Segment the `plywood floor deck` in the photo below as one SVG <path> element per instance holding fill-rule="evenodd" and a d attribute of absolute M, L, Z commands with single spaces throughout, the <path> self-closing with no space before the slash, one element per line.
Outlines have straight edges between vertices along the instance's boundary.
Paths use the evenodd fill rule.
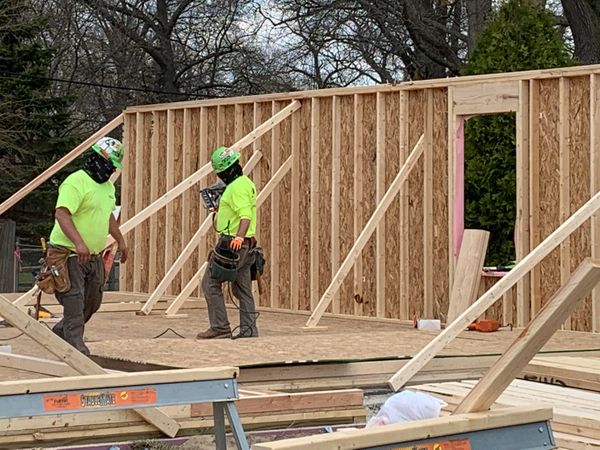
<path fill-rule="evenodd" d="M 320 325 L 328 326 L 326 330 L 302 331 L 307 318 L 306 314 L 272 311 L 262 311 L 258 321 L 261 336 L 253 339 L 195 341 L 195 335 L 208 327 L 207 313 L 202 300 L 196 303 L 197 308 L 183 311 L 189 315 L 185 318 L 170 319 L 161 314 L 139 316 L 132 312 L 98 312 L 86 326 L 86 339 L 93 354 L 107 358 L 175 367 L 200 367 L 220 365 L 255 366 L 303 361 L 377 360 L 402 357 L 409 358 L 421 349 L 437 333 L 415 330 L 408 323 L 324 317 Z M 486 355 L 503 353 L 519 331 L 502 330 L 495 333 L 464 332 L 444 350 L 443 355 Z M 560 330 L 542 350 L 548 352 L 600 352 L 600 335 Z M 10 344 L 14 353 L 51 358 L 49 354 L 24 335 L 9 341 L 5 339 L 19 334 L 18 329 L 0 328 L 0 343 Z M 106 303 L 144 300 L 145 295 L 122 293 L 106 293 Z M 19 371 L 0 369 L 0 379 L 25 378 Z M 237 322 L 237 311 L 230 307 L 229 314 L 233 327 Z"/>

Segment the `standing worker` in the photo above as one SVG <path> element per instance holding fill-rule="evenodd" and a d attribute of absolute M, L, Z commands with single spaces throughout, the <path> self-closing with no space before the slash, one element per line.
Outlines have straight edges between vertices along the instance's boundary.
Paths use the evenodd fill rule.
<path fill-rule="evenodd" d="M 89 356 L 89 350 L 84 342 L 84 325 L 101 306 L 105 277 L 103 259 L 101 254 L 105 247 L 108 233 L 114 238 L 118 245 L 123 263 L 127 260 L 127 247 L 113 213 L 116 205 L 114 184 L 109 180 L 116 169 L 120 168 L 124 149 L 122 143 L 116 139 L 105 137 L 94 144 L 82 170 L 77 171 L 68 176 L 60 186 L 55 212 L 55 223 L 49 239 L 48 254 L 61 253 L 65 255 L 63 265 L 56 265 L 66 269 L 65 274 L 70 281 L 70 288 L 64 292 L 56 292 L 56 298 L 64 308 L 63 319 L 52 328 L 55 333 L 82 353 Z"/>
<path fill-rule="evenodd" d="M 257 315 L 252 292 L 251 268 L 255 260 L 254 249 L 256 245 L 255 235 L 256 229 L 256 189 L 254 183 L 245 175 L 239 162 L 240 152 L 220 146 L 212 155 L 211 164 L 218 177 L 226 186 L 219 202 L 215 227 L 220 236 L 216 245 L 209 257 L 208 267 L 203 276 L 202 289 L 207 302 L 210 328 L 198 334 L 196 339 L 258 337 L 256 322 Z M 226 310 L 222 287 L 224 281 L 230 281 L 232 294 L 239 300 L 240 325 L 239 333 L 233 336 Z"/>

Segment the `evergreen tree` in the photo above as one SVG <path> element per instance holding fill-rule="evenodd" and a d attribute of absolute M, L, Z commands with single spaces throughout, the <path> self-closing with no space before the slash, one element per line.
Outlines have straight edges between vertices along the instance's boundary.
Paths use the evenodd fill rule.
<path fill-rule="evenodd" d="M 481 228 L 491 232 L 486 263 L 490 265 L 503 264 L 515 259 L 514 232 L 516 213 L 516 127 L 514 114 L 475 117 L 467 121 L 465 131 L 465 226 L 469 228 Z M 536 2 L 529 0 L 508 0 L 501 5 L 478 38 L 476 47 L 464 71 L 464 75 L 486 74 L 567 66 L 574 64 L 565 41 L 558 31 L 553 17 Z"/>
<path fill-rule="evenodd" d="M 71 148 L 73 141 L 66 136 L 69 119 L 70 98 L 51 95 L 48 71 L 54 52 L 41 44 L 44 22 L 30 7 L 28 2 L 21 0 L 0 0 L 0 178 L 0 201 L 5 200 L 58 159 Z M 53 221 L 53 207 L 56 197 L 57 177 L 41 186 L 4 214 L 2 218 L 11 218 L 17 222 L 17 235 L 38 242 L 40 236 L 47 236 Z"/>

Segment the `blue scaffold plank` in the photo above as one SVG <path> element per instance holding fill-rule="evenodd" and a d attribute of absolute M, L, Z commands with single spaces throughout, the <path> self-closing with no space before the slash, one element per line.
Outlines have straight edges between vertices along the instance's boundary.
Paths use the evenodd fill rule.
<path fill-rule="evenodd" d="M 239 398 L 236 381 L 231 379 L 182 382 L 113 387 L 109 388 L 22 394 L 0 396 L 0 418 L 5 418 L 46 415 L 50 414 L 116 410 L 149 407 L 157 407 L 171 405 L 210 402 L 223 402 L 235 400 Z"/>
<path fill-rule="evenodd" d="M 373 447 L 363 447 L 362 450 L 497 450 L 547 450 L 557 448 L 549 421 L 523 424 L 471 432 L 467 433 L 408 442 L 400 442 Z"/>

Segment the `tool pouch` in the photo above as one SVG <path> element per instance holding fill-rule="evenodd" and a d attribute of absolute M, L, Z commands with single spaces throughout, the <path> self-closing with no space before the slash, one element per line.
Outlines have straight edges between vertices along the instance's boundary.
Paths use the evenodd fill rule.
<path fill-rule="evenodd" d="M 210 274 L 212 278 L 221 281 L 234 281 L 237 275 L 237 270 L 239 258 L 239 254 L 237 252 L 218 246 L 213 249 L 210 261 Z"/>
<path fill-rule="evenodd" d="M 256 280 L 262 276 L 266 262 L 263 251 L 261 247 L 256 246 L 250 251 L 254 256 L 254 262 L 251 267 L 251 278 L 253 281 Z"/>
<path fill-rule="evenodd" d="M 46 256 L 42 264 L 36 283 L 40 290 L 47 294 L 63 293 L 68 292 L 71 288 L 68 266 L 68 259 L 71 253 L 69 249 L 56 247 L 48 247 Z"/>

